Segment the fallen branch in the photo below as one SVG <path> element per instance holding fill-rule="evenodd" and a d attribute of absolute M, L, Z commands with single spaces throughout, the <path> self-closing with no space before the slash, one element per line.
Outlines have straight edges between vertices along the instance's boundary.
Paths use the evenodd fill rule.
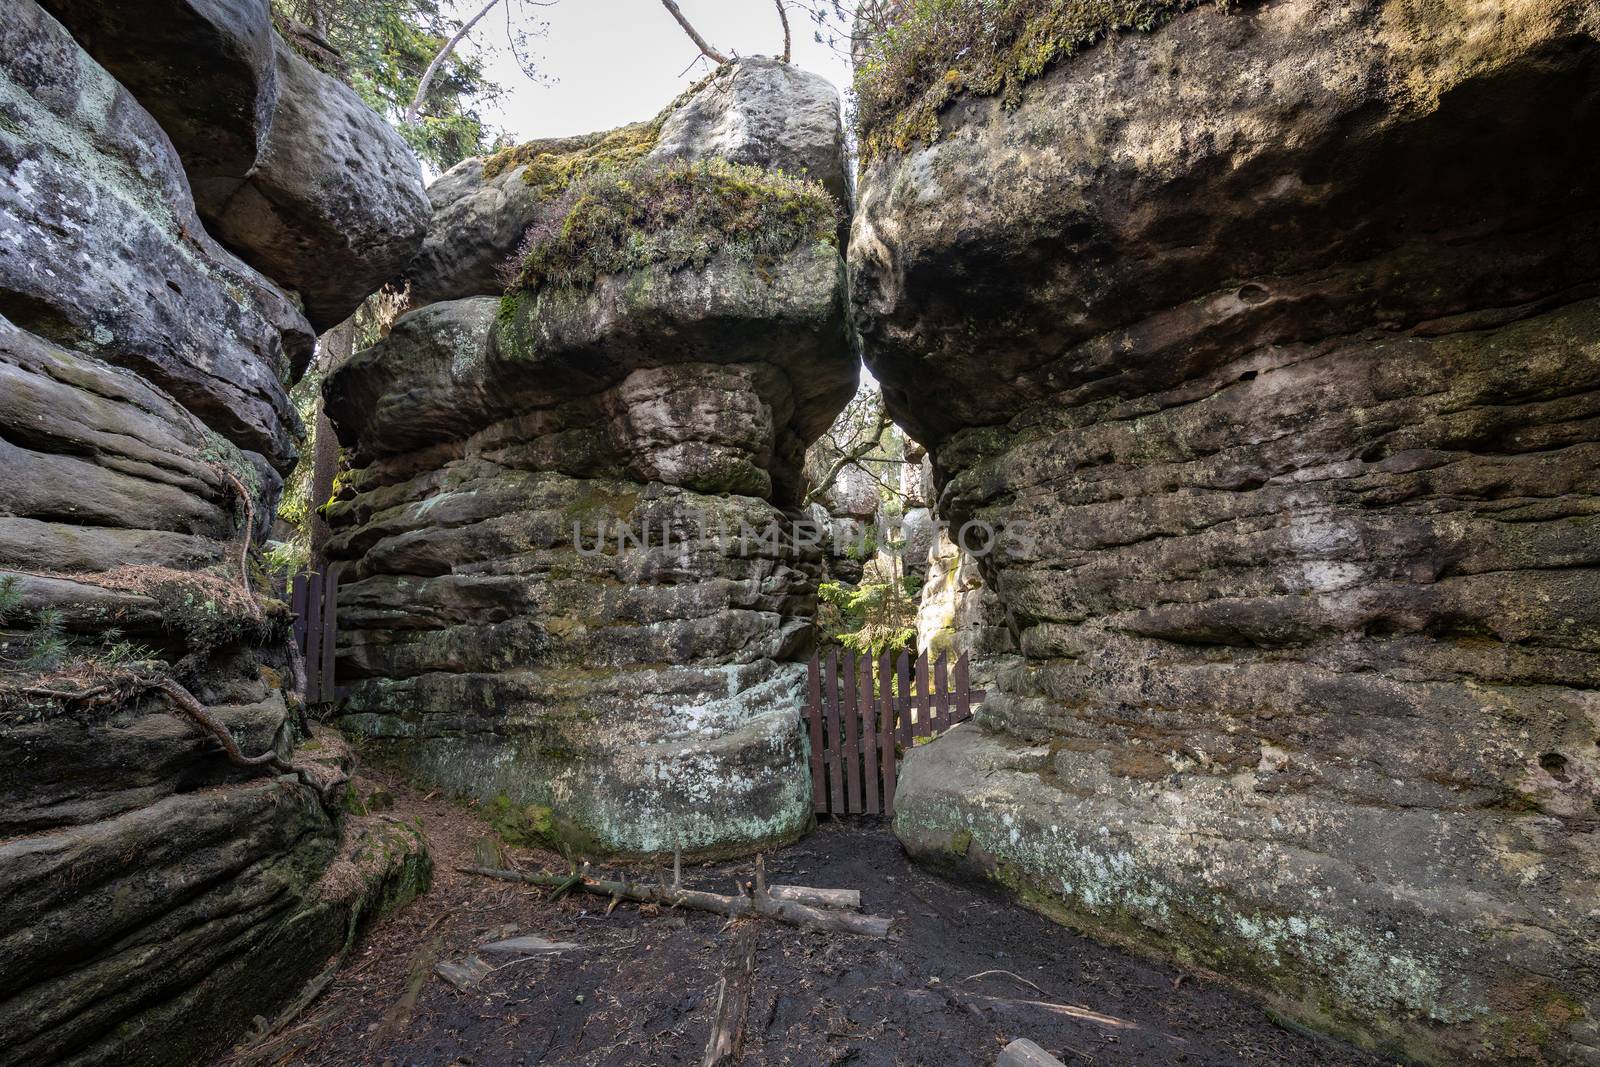
<path fill-rule="evenodd" d="M 855 911 L 859 911 L 861 907 L 861 894 L 859 890 L 849 889 L 833 889 L 801 886 L 773 885 L 768 890 L 773 898 L 817 907 L 838 908 Z"/>
<path fill-rule="evenodd" d="M 712 1028 L 701 1067 L 731 1067 L 739 1062 L 742 1050 L 743 1034 L 753 987 L 755 942 L 753 925 L 745 924 L 739 928 L 737 939 L 729 954 L 723 976 L 719 982 L 718 993 Z"/>
<path fill-rule="evenodd" d="M 1042 988 L 1025 978 L 1009 970 L 997 969 L 991 969 L 969 976 L 961 981 L 970 982 L 994 975 L 1003 975 L 1011 978 L 1033 989 L 1042 996 L 1048 995 Z"/>
<path fill-rule="evenodd" d="M 842 932 L 874 937 L 886 937 L 892 920 L 886 917 L 861 915 L 815 907 L 792 900 L 779 899 L 765 892 L 736 896 L 671 887 L 663 883 L 656 885 L 581 877 L 571 887 L 591 894 L 674 908 L 683 907 L 710 912 L 732 918 L 761 916 L 804 928 L 830 932 Z M 553 888 L 569 883 L 573 875 L 532 873 L 470 866 L 462 866 L 457 871 L 486 877 Z"/>

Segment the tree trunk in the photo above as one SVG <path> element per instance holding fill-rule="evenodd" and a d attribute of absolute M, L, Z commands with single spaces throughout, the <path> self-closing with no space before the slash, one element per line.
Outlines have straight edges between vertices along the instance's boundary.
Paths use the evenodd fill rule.
<path fill-rule="evenodd" d="M 405 113 L 404 122 L 410 124 L 415 122 L 426 93 L 439 68 L 477 23 L 500 1 L 490 0 L 453 35 L 430 63 L 419 81 L 413 100 Z"/>
<path fill-rule="evenodd" d="M 313 472 L 309 491 L 310 531 L 309 565 L 312 571 L 323 571 L 327 565 L 326 545 L 331 536 L 331 530 L 318 510 L 331 496 L 338 469 L 339 445 L 331 422 L 325 414 L 320 395 L 317 400 L 313 447 Z M 319 355 L 319 369 L 324 376 L 341 366 L 351 358 L 354 343 L 355 319 L 354 315 L 323 335 Z"/>
<path fill-rule="evenodd" d="M 776 5 L 782 25 L 784 37 L 784 47 L 782 55 L 782 61 L 788 64 L 791 60 L 791 35 L 790 26 L 786 11 L 784 0 L 775 0 Z"/>

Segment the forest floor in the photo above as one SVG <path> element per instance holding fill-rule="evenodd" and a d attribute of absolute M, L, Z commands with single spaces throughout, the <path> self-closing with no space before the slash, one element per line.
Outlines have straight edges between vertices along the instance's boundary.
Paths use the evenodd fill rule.
<path fill-rule="evenodd" d="M 1227 987 L 1099 945 L 983 889 L 949 883 L 911 865 L 884 822 L 828 820 L 799 844 L 766 857 L 770 882 L 861 890 L 863 911 L 895 919 L 888 940 L 804 931 L 763 919 L 756 923 L 755 983 L 745 1030 L 744 1064 L 986 1067 L 1013 1038 L 1029 1037 L 1068 1065 L 1269 1065 L 1373 1067 L 1388 1062 L 1346 1045 L 1282 1028 L 1257 1004 Z M 700 1063 L 712 1023 L 720 975 L 735 935 L 728 920 L 710 913 L 623 904 L 607 917 L 605 899 L 573 893 L 551 904 L 546 890 L 464 874 L 488 828 L 469 810 L 366 771 L 393 790 L 400 818 L 420 817 L 434 854 L 435 876 L 431 891 L 380 924 L 350 958 L 323 996 L 272 1041 L 222 1061 L 226 1065 L 302 1064 L 314 1067 L 518 1067 L 538 1064 L 601 1067 Z M 579 945 L 577 950 L 505 963 L 466 992 L 434 974 L 435 964 L 462 959 L 483 942 L 528 933 Z M 685 884 L 728 894 L 752 872 L 748 863 L 685 868 Z M 524 870 L 566 870 L 556 856 L 518 850 L 513 861 Z"/>

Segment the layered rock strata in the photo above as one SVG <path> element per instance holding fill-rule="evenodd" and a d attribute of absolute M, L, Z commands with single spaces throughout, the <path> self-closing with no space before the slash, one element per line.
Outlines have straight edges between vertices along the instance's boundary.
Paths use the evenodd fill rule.
<path fill-rule="evenodd" d="M 265 598 L 247 546 L 259 542 L 303 433 L 285 392 L 311 355 L 313 332 L 283 277 L 260 274 L 213 239 L 195 208 L 187 165 L 248 167 L 282 101 L 258 62 L 267 4 L 178 4 L 134 23 L 132 37 L 85 28 L 83 41 L 116 63 L 173 134 L 39 5 L 19 0 L 0 18 L 0 438 L 0 896 L 0 1063 L 184 1064 L 210 1057 L 289 1005 L 305 982 L 336 961 L 370 920 L 425 886 L 429 867 L 418 833 L 374 819 L 352 826 L 342 809 L 350 763 L 336 735 L 301 736 L 285 699 L 287 609 Z M 249 756 L 271 753 L 296 767 L 292 776 L 234 765 L 211 735 L 139 680 L 174 677 Z M 56 4 L 59 13 L 123 26 L 117 5 Z"/>
<path fill-rule="evenodd" d="M 856 365 L 844 331 L 845 269 L 830 227 L 783 251 L 753 252 L 730 234 L 693 226 L 680 237 L 709 251 L 694 263 L 643 263 L 578 284 L 542 284 L 503 295 L 502 265 L 534 222 L 578 207 L 562 197 L 561 178 L 687 164 L 590 154 L 611 135 L 516 148 L 498 161 L 463 163 L 431 191 L 437 210 L 412 285 L 430 303 L 402 318 L 387 339 L 355 358 L 326 385 L 327 408 L 358 467 L 328 511 L 332 554 L 347 564 L 341 592 L 340 676 L 352 684 L 344 724 L 370 738 L 370 746 L 428 780 L 484 802 L 523 833 L 586 854 L 729 853 L 796 836 L 810 820 L 810 796 L 797 720 L 819 559 L 815 538 L 796 533 L 786 509 L 799 502 L 801 457 L 855 391 Z M 712 171 L 744 197 L 758 173 L 824 166 L 790 145 L 840 144 L 837 107 L 814 109 L 815 130 L 777 121 L 763 151 L 742 154 L 762 171 Z M 768 94 L 774 79 L 745 76 L 770 64 L 741 60 L 674 107 L 702 116 L 714 106 L 734 110 L 746 80 Z M 781 78 L 817 94 L 826 84 L 785 68 Z M 843 156 L 835 150 L 826 173 L 842 176 Z M 655 125 L 676 130 L 672 108 Z M 690 156 L 687 133 L 672 152 Z"/>
<path fill-rule="evenodd" d="M 877 156 L 865 171 L 850 253 L 867 358 L 896 416 L 931 447 L 944 519 L 1001 531 L 977 565 L 1019 630 L 1021 656 L 1000 675 L 979 722 L 912 755 L 899 786 L 896 831 L 917 855 L 989 871 L 1068 922 L 1250 982 L 1289 1014 L 1436 1062 L 1596 1062 L 1600 988 L 1593 973 L 1600 660 L 1593 417 L 1600 383 L 1600 172 L 1588 147 L 1600 132 L 1600 26 L 1593 5 L 1550 0 L 1505 11 L 1440 4 L 1273 2 L 1222 10 L 1206 4 L 1058 63 L 1005 100 L 959 95 L 939 115 L 937 138 Z"/>

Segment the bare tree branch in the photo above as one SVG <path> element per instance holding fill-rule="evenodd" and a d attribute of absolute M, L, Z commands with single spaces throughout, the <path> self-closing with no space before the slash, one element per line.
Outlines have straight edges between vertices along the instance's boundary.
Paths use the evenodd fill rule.
<path fill-rule="evenodd" d="M 404 122 L 408 124 L 415 123 L 426 93 L 439 68 L 479 21 L 486 16 L 500 0 L 489 0 L 475 15 L 461 26 L 429 64 L 420 80 L 414 97 L 404 116 Z"/>
<path fill-rule="evenodd" d="M 782 57 L 783 63 L 789 63 L 791 59 L 791 33 L 784 0 L 775 0 L 776 7 L 782 24 L 784 36 L 784 47 Z"/>
<path fill-rule="evenodd" d="M 856 464 L 875 448 L 891 422 L 886 412 L 880 410 L 873 428 L 867 435 L 837 457 L 817 483 L 807 493 L 800 504 L 803 509 L 819 499 L 831 487 L 841 471 L 848 466 Z"/>
<path fill-rule="evenodd" d="M 662 3 L 703 54 L 714 62 L 720 64 L 729 62 L 729 57 L 711 46 L 691 24 L 683 14 L 675 0 L 662 0 Z"/>

